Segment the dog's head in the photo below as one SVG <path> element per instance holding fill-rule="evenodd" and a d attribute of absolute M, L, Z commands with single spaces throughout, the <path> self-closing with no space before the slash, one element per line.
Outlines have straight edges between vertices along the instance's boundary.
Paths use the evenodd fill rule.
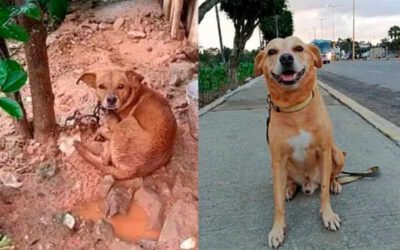
<path fill-rule="evenodd" d="M 124 104 L 128 102 L 137 94 L 141 86 L 141 83 L 144 77 L 137 73 L 131 70 L 126 71 L 120 70 L 106 70 L 98 73 L 89 72 L 85 73 L 77 80 L 77 84 L 81 81 L 85 83 L 90 87 L 94 88 L 99 99 L 103 107 L 109 110 L 115 110 L 117 111 L 124 107 Z"/>
<path fill-rule="evenodd" d="M 260 51 L 255 60 L 255 73 L 257 76 L 263 74 L 267 79 L 268 83 L 272 83 L 287 89 L 297 89 L 308 75 L 315 73 L 315 67 L 321 68 L 322 64 L 322 59 L 318 48 L 312 44 L 306 44 L 297 37 L 292 36 L 284 39 L 280 38 L 276 38 L 269 42 L 264 50 Z"/>

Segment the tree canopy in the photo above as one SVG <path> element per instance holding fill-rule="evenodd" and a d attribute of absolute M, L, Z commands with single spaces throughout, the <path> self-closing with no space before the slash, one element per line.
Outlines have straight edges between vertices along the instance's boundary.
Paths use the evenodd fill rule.
<path fill-rule="evenodd" d="M 239 59 L 244 49 L 247 42 L 252 35 L 254 30 L 260 22 L 261 18 L 266 18 L 275 15 L 281 14 L 284 9 L 286 9 L 286 0 L 237 0 L 233 1 L 229 0 L 221 0 L 221 10 L 227 13 L 227 15 L 233 22 L 235 28 L 235 32 L 233 48 L 229 62 L 229 77 L 230 81 L 233 85 L 237 85 L 237 70 L 239 63 Z"/>
<path fill-rule="evenodd" d="M 293 18 L 292 12 L 286 9 L 285 8 L 280 15 L 272 16 L 263 18 L 261 18 L 260 25 L 259 27 L 263 34 L 264 40 L 268 42 L 269 41 L 277 37 L 281 37 L 283 38 L 292 35 L 294 31 Z M 278 34 L 276 34 L 276 21 L 277 21 L 278 25 Z M 277 20 L 276 20 L 276 16 L 277 16 Z"/>

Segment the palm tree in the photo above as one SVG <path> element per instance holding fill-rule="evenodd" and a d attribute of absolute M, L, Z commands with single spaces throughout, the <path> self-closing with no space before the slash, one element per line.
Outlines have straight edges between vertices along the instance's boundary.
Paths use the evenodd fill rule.
<path fill-rule="evenodd" d="M 390 28 L 388 32 L 389 37 L 392 39 L 392 43 L 394 46 L 395 47 L 399 47 L 399 51 L 400 49 L 400 39 L 399 41 L 400 35 L 400 27 L 396 25 Z M 400 55 L 400 52 L 399 53 Z"/>

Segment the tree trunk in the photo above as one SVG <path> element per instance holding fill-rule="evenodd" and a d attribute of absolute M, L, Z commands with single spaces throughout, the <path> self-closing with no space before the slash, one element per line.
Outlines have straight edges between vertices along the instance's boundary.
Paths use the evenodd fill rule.
<path fill-rule="evenodd" d="M 234 87 L 237 87 L 239 83 L 238 80 L 238 70 L 240 63 L 240 58 L 244 49 L 246 41 L 243 39 L 245 39 L 241 33 L 236 30 L 235 32 L 234 43 L 232 51 L 229 58 L 229 66 L 228 70 L 229 76 L 229 80 L 230 84 Z"/>
<path fill-rule="evenodd" d="M 228 67 L 229 75 L 229 79 L 230 83 L 233 87 L 237 87 L 239 82 L 238 81 L 238 70 L 240 63 L 240 58 L 245 48 L 245 45 L 252 35 L 255 28 L 260 22 L 256 20 L 241 20 L 237 22 L 234 21 L 235 32 L 233 48 L 229 58 L 229 69 Z"/>
<path fill-rule="evenodd" d="M 54 108 L 54 95 L 52 91 L 52 88 L 49 69 L 46 41 L 47 34 L 46 29 L 43 23 L 23 16 L 21 16 L 20 20 L 22 24 L 30 34 L 30 39 L 24 46 L 28 69 L 30 89 L 31 89 L 33 110 L 34 138 L 41 142 L 47 141 L 48 138 L 53 135 L 56 124 Z"/>
<path fill-rule="evenodd" d="M 22 101 L 21 95 L 19 91 L 15 91 L 17 92 L 7 94 L 7 96 L 13 99 L 18 102 L 21 108 L 23 113 L 23 117 L 19 120 L 13 119 L 13 122 L 16 130 L 18 134 L 22 135 L 25 138 L 29 139 L 33 137 L 31 124 L 29 122 L 27 118 L 26 111 L 24 105 Z M 6 59 L 10 58 L 9 52 L 4 38 L 0 37 L 0 58 L 2 59 Z"/>

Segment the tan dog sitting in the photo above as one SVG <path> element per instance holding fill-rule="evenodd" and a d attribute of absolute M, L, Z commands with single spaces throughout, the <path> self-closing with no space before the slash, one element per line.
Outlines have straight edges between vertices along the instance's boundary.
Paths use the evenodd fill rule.
<path fill-rule="evenodd" d="M 103 136 L 106 140 L 103 152 L 101 156 L 95 154 L 79 141 L 75 141 L 74 145 L 79 154 L 94 166 L 98 168 L 105 174 L 110 174 L 119 179 L 125 179 L 138 176 L 143 176 L 166 164 L 171 156 L 177 128 L 176 120 L 167 101 L 164 97 L 142 84 L 143 76 L 133 71 L 108 70 L 97 73 L 84 73 L 77 82 L 83 81 L 89 86 L 95 89 L 98 97 L 103 107 L 115 113 L 106 116 L 106 125 L 100 128 L 98 133 Z"/>
<path fill-rule="evenodd" d="M 278 247 L 284 242 L 285 214 L 285 201 L 293 198 L 298 187 L 302 185 L 303 193 L 312 194 L 317 187 L 321 186 L 320 209 L 324 226 L 328 229 L 335 231 L 340 228 L 341 221 L 336 213 L 332 209 L 330 199 L 330 190 L 337 195 L 343 189 L 336 179 L 343 167 L 345 154 L 337 146 L 334 141 L 331 122 L 317 84 L 317 76 L 315 67 L 322 67 L 321 55 L 318 48 L 312 44 L 306 45 L 298 37 L 288 37 L 284 39 L 278 38 L 270 41 L 265 49 L 258 54 L 255 61 L 255 71 L 256 75 L 264 74 L 269 92 L 270 118 L 268 133 L 272 164 L 274 203 L 275 207 L 273 227 L 269 235 L 269 247 Z"/>

